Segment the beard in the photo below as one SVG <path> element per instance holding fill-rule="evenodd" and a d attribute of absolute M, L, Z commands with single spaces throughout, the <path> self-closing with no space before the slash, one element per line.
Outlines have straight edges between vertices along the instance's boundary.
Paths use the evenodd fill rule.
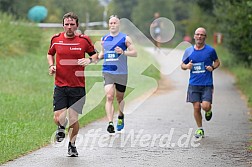
<path fill-rule="evenodd" d="M 66 34 L 66 36 L 70 37 L 74 37 L 75 35 L 74 31 L 67 31 Z"/>

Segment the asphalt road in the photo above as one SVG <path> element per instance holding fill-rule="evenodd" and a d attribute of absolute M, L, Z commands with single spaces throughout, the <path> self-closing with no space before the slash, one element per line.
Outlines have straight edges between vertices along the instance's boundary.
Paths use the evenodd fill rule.
<path fill-rule="evenodd" d="M 110 166 L 108 167 L 129 166 L 133 167 L 138 166 L 169 166 L 173 167 L 194 166 L 213 166 L 230 167 L 237 166 L 241 167 L 252 166 L 252 153 L 247 150 L 249 140 L 251 139 L 251 122 L 249 122 L 248 109 L 245 102 L 240 93 L 234 86 L 235 81 L 233 77 L 227 73 L 219 69 L 214 72 L 215 88 L 213 104 L 213 119 L 209 122 L 203 121 L 203 126 L 205 130 L 205 138 L 197 141 L 193 136 L 196 126 L 193 116 L 192 105 L 185 102 L 187 84 L 189 71 L 183 71 L 178 67 L 172 74 L 164 76 L 160 82 L 158 90 L 139 107 L 135 111 L 130 114 L 125 115 L 125 129 L 123 133 L 117 133 L 113 136 L 109 136 L 106 132 L 107 123 L 105 119 L 98 120 L 81 129 L 76 145 L 79 153 L 79 157 L 73 158 L 67 156 L 67 139 L 60 143 L 52 144 L 3 165 L 7 167 L 66 167 L 68 166 L 75 167 L 79 166 L 92 167 Z"/>

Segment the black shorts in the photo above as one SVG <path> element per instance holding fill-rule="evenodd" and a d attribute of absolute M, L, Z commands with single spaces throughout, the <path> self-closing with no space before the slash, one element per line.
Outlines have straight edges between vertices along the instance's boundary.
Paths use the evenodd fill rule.
<path fill-rule="evenodd" d="M 54 111 L 60 110 L 66 108 L 70 108 L 76 111 L 77 113 L 82 114 L 82 110 L 85 103 L 85 98 L 86 94 L 85 87 L 63 87 L 55 86 L 54 90 L 53 103 Z"/>
<path fill-rule="evenodd" d="M 112 74 L 103 72 L 104 84 L 105 85 L 111 84 L 115 84 L 116 90 L 120 92 L 125 92 L 126 90 L 126 88 L 128 76 L 127 74 Z"/>

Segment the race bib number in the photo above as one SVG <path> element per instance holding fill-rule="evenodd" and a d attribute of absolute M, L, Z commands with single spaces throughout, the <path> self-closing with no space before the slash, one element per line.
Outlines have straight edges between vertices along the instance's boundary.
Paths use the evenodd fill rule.
<path fill-rule="evenodd" d="M 104 56 L 104 59 L 107 61 L 118 61 L 119 55 L 120 54 L 118 54 L 114 51 L 107 51 Z"/>
<path fill-rule="evenodd" d="M 204 62 L 199 62 L 201 63 L 193 63 L 192 72 L 193 73 L 204 73 L 205 71 L 205 67 Z"/>

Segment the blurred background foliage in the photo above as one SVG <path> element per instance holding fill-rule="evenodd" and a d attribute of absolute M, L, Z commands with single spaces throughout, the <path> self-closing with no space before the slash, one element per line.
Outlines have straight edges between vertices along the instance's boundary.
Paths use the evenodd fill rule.
<path fill-rule="evenodd" d="M 126 18 L 133 22 L 147 37 L 150 37 L 149 30 L 149 26 L 153 19 L 153 15 L 155 12 L 159 12 L 161 16 L 170 19 L 174 24 L 177 32 L 171 42 L 175 45 L 181 41 L 186 34 L 193 37 L 194 31 L 197 27 L 202 26 L 206 28 L 208 32 L 208 42 L 213 43 L 213 36 L 214 32 L 220 32 L 223 36 L 223 45 L 235 54 L 237 59 L 251 66 L 252 58 L 252 0 L 207 0 L 154 0 L 129 0 L 125 1 L 121 0 L 59 0 L 27 0 L 23 1 L 17 0 L 0 0 L 0 11 L 3 13 L 7 13 L 14 19 L 28 20 L 27 16 L 29 9 L 37 5 L 45 6 L 48 11 L 47 17 L 41 22 L 48 23 L 61 23 L 63 14 L 70 11 L 73 11 L 78 14 L 81 23 L 90 22 L 107 21 L 109 15 L 116 14 L 121 18 Z M 1 14 L 0 19 L 1 21 L 6 15 Z M 92 27 L 98 29 L 104 27 Z"/>

